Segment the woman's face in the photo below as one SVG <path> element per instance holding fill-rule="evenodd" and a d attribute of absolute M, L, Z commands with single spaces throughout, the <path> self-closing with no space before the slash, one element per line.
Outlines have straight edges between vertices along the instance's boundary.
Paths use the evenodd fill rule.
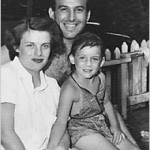
<path fill-rule="evenodd" d="M 44 67 L 48 60 L 50 53 L 51 48 L 50 45 L 51 38 L 50 34 L 46 31 L 29 30 L 24 33 L 21 40 L 19 48 L 15 51 L 19 52 L 19 56 L 18 56 L 20 61 L 27 71 L 31 73 L 36 72 L 38 72 Z"/>

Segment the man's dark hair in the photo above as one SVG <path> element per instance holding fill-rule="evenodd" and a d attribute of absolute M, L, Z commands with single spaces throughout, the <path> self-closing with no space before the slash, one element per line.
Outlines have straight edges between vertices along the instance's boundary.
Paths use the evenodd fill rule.
<path fill-rule="evenodd" d="M 49 0 L 50 2 L 50 7 L 51 7 L 53 11 L 55 11 L 56 5 L 56 0 Z M 86 4 L 87 11 L 87 13 L 90 9 L 91 11 L 92 1 L 93 0 L 87 0 L 87 6 Z M 81 1 L 82 1 L 83 0 L 81 0 Z"/>

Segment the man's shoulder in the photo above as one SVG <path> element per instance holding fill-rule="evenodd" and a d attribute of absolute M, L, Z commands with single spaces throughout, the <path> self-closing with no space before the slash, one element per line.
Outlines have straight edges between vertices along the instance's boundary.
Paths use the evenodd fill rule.
<path fill-rule="evenodd" d="M 1 48 L 1 65 L 2 65 L 10 61 L 11 61 L 9 56 L 9 52 L 6 46 L 7 45 L 3 45 Z"/>
<path fill-rule="evenodd" d="M 49 84 L 53 87 L 54 86 L 58 86 L 58 83 L 56 79 L 52 77 L 48 76 L 45 74 L 45 78 L 48 84 Z"/>

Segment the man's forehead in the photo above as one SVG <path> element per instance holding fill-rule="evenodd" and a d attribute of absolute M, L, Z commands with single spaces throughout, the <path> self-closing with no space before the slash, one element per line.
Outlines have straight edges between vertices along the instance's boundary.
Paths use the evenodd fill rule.
<path fill-rule="evenodd" d="M 56 2 L 56 8 L 60 7 L 61 6 L 74 7 L 79 7 L 77 6 L 85 7 L 86 9 L 87 0 L 55 0 Z"/>

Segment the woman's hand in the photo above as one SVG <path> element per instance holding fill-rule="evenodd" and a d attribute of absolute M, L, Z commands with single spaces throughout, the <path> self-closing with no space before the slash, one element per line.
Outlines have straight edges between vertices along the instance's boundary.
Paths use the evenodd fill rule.
<path fill-rule="evenodd" d="M 112 142 L 116 145 L 120 144 L 123 139 L 125 139 L 125 137 L 124 133 L 119 130 L 120 129 L 114 128 L 110 128 L 111 131 L 113 135 L 113 141 Z"/>

